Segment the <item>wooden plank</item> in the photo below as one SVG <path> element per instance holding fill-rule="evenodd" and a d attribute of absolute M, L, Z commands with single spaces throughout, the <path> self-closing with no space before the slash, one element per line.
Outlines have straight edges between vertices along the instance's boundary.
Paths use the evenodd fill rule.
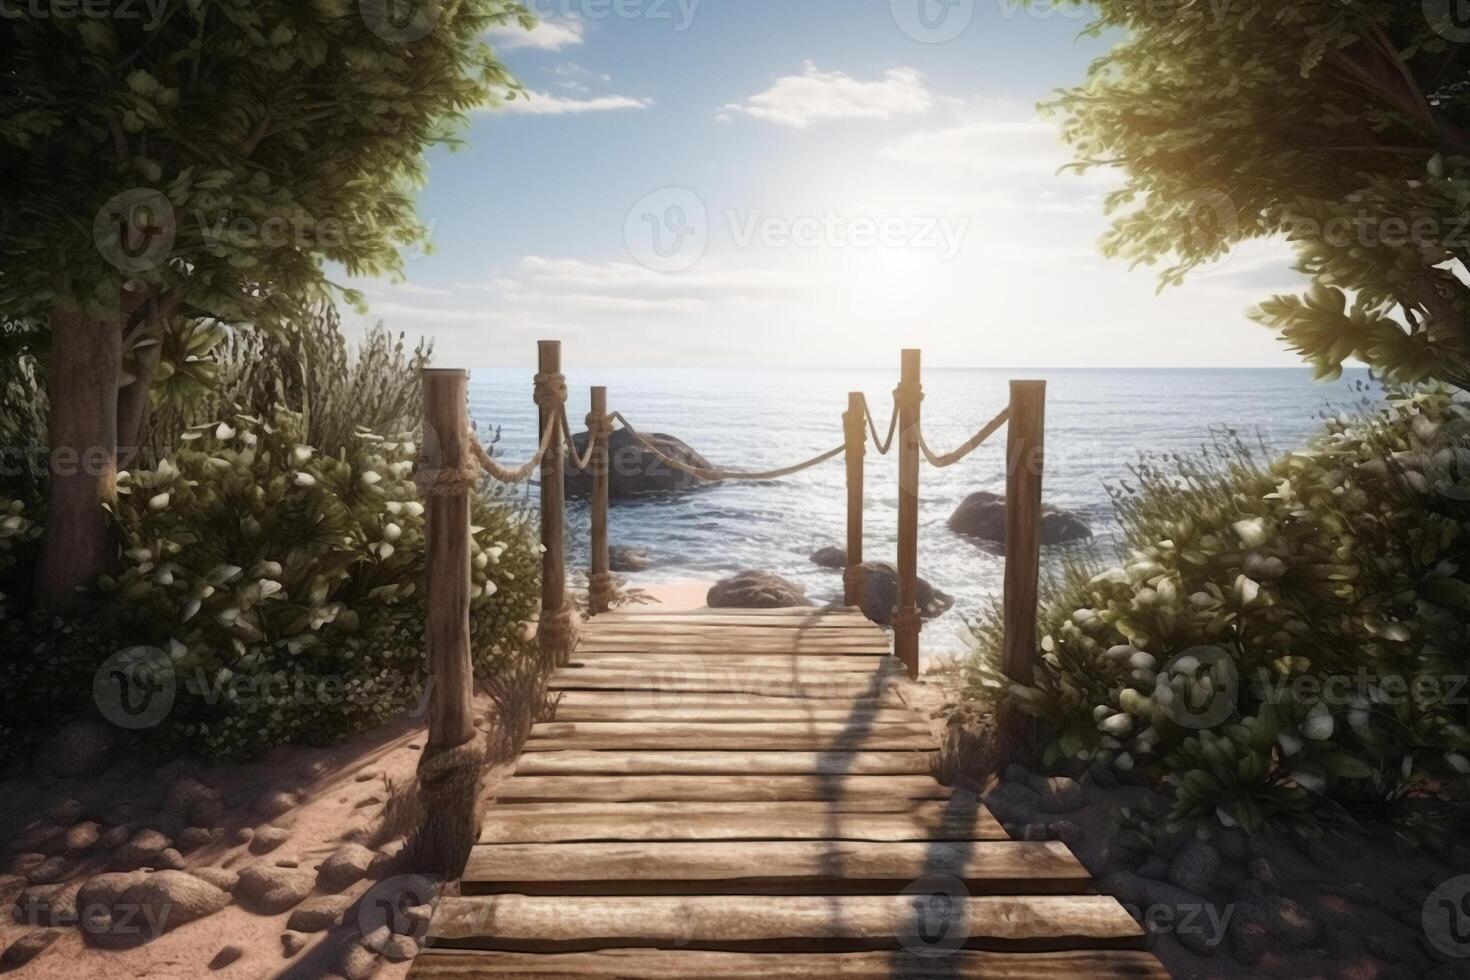
<path fill-rule="evenodd" d="M 844 673 L 891 674 L 899 668 L 898 662 L 887 655 L 862 656 L 852 655 L 833 656 L 812 654 L 756 654 L 735 652 L 722 655 L 707 667 L 770 670 L 808 672 L 815 670 Z M 678 670 L 701 666 L 690 662 L 689 657 L 681 653 L 630 651 L 586 651 L 579 649 L 573 655 L 569 666 L 573 669 L 585 667 L 604 669 Z"/>
<path fill-rule="evenodd" d="M 586 634 L 591 637 L 656 635 L 661 636 L 693 635 L 698 636 L 730 636 L 750 638 L 760 637 L 790 639 L 862 639 L 882 638 L 887 635 L 882 629 L 869 622 L 835 623 L 825 620 L 821 626 L 807 627 L 799 623 L 784 624 L 739 622 L 703 623 L 695 621 L 631 622 L 608 621 L 607 617 L 597 617 L 586 625 Z"/>
<path fill-rule="evenodd" d="M 602 637 L 581 639 L 577 647 L 578 653 L 661 653 L 673 655 L 723 658 L 740 654 L 801 656 L 868 657 L 885 657 L 891 655 L 891 649 L 885 642 L 869 639 L 834 642 L 764 639 L 748 642 L 729 637 L 652 637 L 642 636 L 619 638 Z"/>
<path fill-rule="evenodd" d="M 641 776 L 637 777 L 559 776 L 516 776 L 505 781 L 494 791 L 497 800 L 512 803 L 520 802 L 763 801 L 799 801 L 869 799 L 944 799 L 950 791 L 929 776 Z"/>
<path fill-rule="evenodd" d="M 865 840 L 870 841 L 1007 840 L 1008 835 L 986 807 L 975 802 L 961 803 L 959 796 L 943 802 L 919 802 L 900 812 L 839 812 L 815 808 L 809 804 L 696 804 L 697 810 L 674 810 L 675 804 L 611 804 L 551 809 L 501 806 L 490 808 L 479 839 L 481 843 L 551 843 L 585 841 L 717 840 Z"/>
<path fill-rule="evenodd" d="M 1169 974 L 1151 953 L 1116 950 L 1097 950 L 1018 953 L 960 950 L 942 956 L 896 951 L 843 953 L 742 953 L 643 949 L 613 949 L 561 954 L 522 953 L 429 948 L 418 956 L 409 975 L 412 980 L 476 980 L 483 977 L 578 978 L 585 980 L 688 980 L 693 977 L 702 980 L 1054 980 L 1058 978 L 1087 977 L 1099 980 L 1169 980 Z"/>
<path fill-rule="evenodd" d="M 864 720 L 913 722 L 917 715 L 899 702 L 820 700 L 703 694 L 685 692 L 670 694 L 637 690 L 625 692 L 569 691 L 561 693 L 554 709 L 554 721 L 634 721 L 657 722 L 698 721 L 712 722 L 853 721 Z"/>
<path fill-rule="evenodd" d="M 568 751 L 531 752 L 521 757 L 515 771 L 517 775 L 562 775 L 583 774 L 606 775 L 693 775 L 750 774 L 795 775 L 820 774 L 887 775 L 928 775 L 934 771 L 933 753 L 926 751 L 862 751 L 858 752 L 760 751 Z"/>
<path fill-rule="evenodd" d="M 881 843 L 833 840 L 760 842 L 644 842 L 475 845 L 461 882 L 462 894 L 589 895 L 849 895 L 897 894 L 929 874 L 957 881 L 967 895 L 1081 893 L 1091 877 L 1063 843 L 1026 841 Z"/>
<path fill-rule="evenodd" d="M 882 795 L 844 796 L 834 799 L 774 800 L 756 800 L 568 801 L 500 801 L 492 810 L 497 816 L 598 815 L 613 813 L 633 819 L 663 815 L 677 817 L 701 814 L 737 815 L 753 813 L 801 816 L 805 815 L 864 814 L 877 813 L 927 815 L 942 811 L 957 814 L 970 813 L 982 805 L 972 794 L 961 791 L 938 798 L 916 798 L 901 794 L 886 797 Z"/>
<path fill-rule="evenodd" d="M 870 621 L 860 612 L 852 610 L 827 611 L 822 609 L 797 607 L 793 609 L 763 610 L 706 609 L 675 612 L 658 611 L 638 612 L 615 612 L 596 617 L 597 625 L 637 624 L 646 626 L 661 625 L 740 627 L 770 625 L 811 629 L 834 628 L 869 628 L 882 631 L 880 627 Z"/>
<path fill-rule="evenodd" d="M 443 898 L 428 930 L 431 944 L 530 952 L 566 952 L 604 948 L 658 948 L 809 952 L 895 950 L 919 944 L 937 945 L 946 938 L 967 948 L 1011 950 L 1142 948 L 1144 931 L 1113 898 L 1104 896 L 976 897 L 950 899 L 937 922 L 930 893 L 899 896 L 643 896 L 617 897 L 497 895 Z"/>
<path fill-rule="evenodd" d="M 612 750 L 655 749 L 781 751 L 817 751 L 896 750 L 937 751 L 939 743 L 927 726 L 921 723 L 876 723 L 861 719 L 852 722 L 704 723 L 551 722 L 534 725 L 522 751 L 529 753 L 569 749 Z"/>
<path fill-rule="evenodd" d="M 894 686 L 900 675 L 848 675 L 825 671 L 804 672 L 796 675 L 781 669 L 737 668 L 641 670 L 584 668 L 556 671 L 549 683 L 550 690 L 653 690 L 673 692 L 706 692 L 831 699 L 879 697 Z"/>

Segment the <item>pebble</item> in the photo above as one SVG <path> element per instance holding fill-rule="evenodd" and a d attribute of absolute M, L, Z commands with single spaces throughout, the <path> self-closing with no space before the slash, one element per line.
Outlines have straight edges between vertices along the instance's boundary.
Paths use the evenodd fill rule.
<path fill-rule="evenodd" d="M 264 792 L 254 800 L 251 807 L 254 812 L 268 818 L 273 818 L 281 816 L 296 808 L 300 802 L 299 798 L 295 793 L 282 789 L 272 789 Z"/>
<path fill-rule="evenodd" d="M 339 968 L 346 980 L 366 980 L 376 972 L 380 962 L 378 956 L 358 942 L 350 942 L 344 945 L 339 962 Z"/>
<path fill-rule="evenodd" d="M 295 956 L 308 943 L 308 937 L 298 932 L 288 931 L 282 934 L 281 939 L 284 955 L 288 958 Z"/>
<path fill-rule="evenodd" d="M 101 837 L 100 826 L 95 822 L 88 821 L 75 824 L 66 831 L 64 842 L 64 846 L 66 853 L 74 855 L 84 854 L 97 845 Z"/>
<path fill-rule="evenodd" d="M 235 892 L 236 898 L 245 909 L 261 914 L 272 915 L 286 912 L 301 903 L 311 892 L 313 882 L 309 873 L 260 864 L 253 864 L 241 870 Z"/>
<path fill-rule="evenodd" d="M 227 945 L 218 951 L 208 964 L 209 970 L 219 970 L 239 960 L 245 955 L 245 950 L 239 945 Z"/>
<path fill-rule="evenodd" d="M 262 855 L 274 851 L 286 842 L 290 836 L 290 832 L 283 828 L 272 825 L 266 825 L 255 829 L 249 847 L 251 854 Z"/>
<path fill-rule="evenodd" d="M 1220 866 L 1220 855 L 1210 844 L 1197 840 L 1184 846 L 1171 860 L 1167 877 L 1168 881 L 1179 887 L 1195 893 L 1202 893 L 1208 890 Z"/>
<path fill-rule="evenodd" d="M 348 896 L 334 896 L 310 897 L 293 910 L 287 924 L 289 929 L 301 933 L 314 933 L 328 929 L 335 925 L 354 901 Z"/>
<path fill-rule="evenodd" d="M 192 851 L 208 845 L 214 841 L 215 832 L 205 827 L 186 827 L 180 834 L 177 840 L 178 849 L 183 852 Z"/>
<path fill-rule="evenodd" d="M 333 893 L 341 891 L 360 880 L 366 875 L 376 856 L 373 851 L 358 843 L 348 843 L 339 848 L 321 864 L 317 879 L 317 887 L 324 892 Z"/>
<path fill-rule="evenodd" d="M 1040 806 L 1046 813 L 1059 814 L 1075 812 L 1085 806 L 1087 801 L 1086 790 L 1074 779 L 1064 776 L 1054 776 L 1032 782 L 1029 787 L 1039 795 Z"/>
<path fill-rule="evenodd" d="M 418 944 L 412 935 L 394 935 L 383 948 L 382 952 L 385 959 L 391 963 L 401 963 L 412 959 L 418 954 Z"/>
<path fill-rule="evenodd" d="M 0 956 L 0 966 L 9 969 L 16 968 L 29 962 L 49 948 L 62 934 L 56 929 L 42 929 L 27 933 L 10 944 Z"/>

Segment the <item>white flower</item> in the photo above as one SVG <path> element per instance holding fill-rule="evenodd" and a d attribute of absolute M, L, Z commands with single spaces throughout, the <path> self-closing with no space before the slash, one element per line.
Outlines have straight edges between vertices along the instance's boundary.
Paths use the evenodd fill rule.
<path fill-rule="evenodd" d="M 385 541 L 392 542 L 396 542 L 401 538 L 402 532 L 402 528 L 395 523 L 390 522 L 383 527 L 383 537 Z"/>
<path fill-rule="evenodd" d="M 1107 734 L 1118 735 L 1126 735 L 1131 731 L 1134 722 L 1131 715 L 1124 713 L 1118 713 L 1110 716 L 1098 725 L 1099 729 Z"/>
<path fill-rule="evenodd" d="M 163 492 L 151 498 L 148 503 L 149 508 L 154 511 L 161 511 L 167 508 L 170 501 L 170 496 L 169 492 Z"/>
<path fill-rule="evenodd" d="M 233 438 L 236 434 L 236 430 L 225 423 L 220 422 L 215 431 L 215 437 L 219 440 L 223 441 Z"/>
<path fill-rule="evenodd" d="M 316 485 L 317 481 L 315 477 L 309 473 L 297 472 L 295 475 L 295 481 L 296 485 L 304 487 L 311 487 Z"/>
<path fill-rule="evenodd" d="M 1233 527 L 1236 533 L 1247 548 L 1255 549 L 1264 544 L 1268 537 L 1264 520 L 1259 518 L 1236 522 Z"/>
<path fill-rule="evenodd" d="M 1315 741 L 1323 741 L 1331 737 L 1335 728 L 1334 720 L 1330 712 L 1325 705 L 1319 704 L 1311 710 L 1309 716 L 1302 726 L 1302 734 L 1308 739 Z"/>
<path fill-rule="evenodd" d="M 372 486 L 380 482 L 382 478 L 379 473 L 370 470 L 363 473 L 361 479 L 365 485 Z"/>

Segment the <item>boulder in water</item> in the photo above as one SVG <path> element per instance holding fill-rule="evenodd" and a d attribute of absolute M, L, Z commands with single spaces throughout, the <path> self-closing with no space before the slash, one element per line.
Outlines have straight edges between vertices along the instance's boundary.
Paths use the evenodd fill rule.
<path fill-rule="evenodd" d="M 615 572 L 639 572 L 647 570 L 653 566 L 654 562 L 652 557 L 640 549 L 626 546 L 614 545 L 609 548 L 609 570 Z"/>
<path fill-rule="evenodd" d="M 881 625 L 891 625 L 893 612 L 898 598 L 898 575 L 893 565 L 883 562 L 868 562 L 859 566 L 863 576 L 863 584 L 861 608 L 866 617 Z M 917 601 L 922 618 L 929 619 L 941 615 L 953 606 L 953 598 L 934 587 L 923 578 L 919 578 L 917 584 Z"/>
<path fill-rule="evenodd" d="M 770 572 L 747 570 L 738 573 L 734 576 L 720 581 L 710 588 L 707 595 L 707 605 L 712 608 L 730 608 L 753 609 L 811 606 L 812 602 L 806 596 L 804 589 Z"/>
<path fill-rule="evenodd" d="M 830 569 L 844 569 L 847 564 L 847 554 L 844 548 L 833 546 L 827 546 L 819 549 L 810 556 L 810 560 L 820 567 Z"/>
<path fill-rule="evenodd" d="M 609 438 L 609 499 L 625 499 L 647 494 L 666 493 L 694 489 L 709 483 L 666 464 L 652 452 L 646 449 L 625 429 L 616 429 Z M 703 468 L 711 466 L 707 460 L 681 440 L 663 433 L 640 433 L 644 438 L 666 456 L 688 465 Z M 565 492 L 569 498 L 584 498 L 591 495 L 593 481 L 590 469 L 579 469 L 569 465 L 565 475 Z M 575 452 L 579 455 L 586 452 L 588 433 L 582 432 L 573 437 Z"/>
<path fill-rule="evenodd" d="M 1004 496 L 981 490 L 966 497 L 949 519 L 948 524 L 951 530 L 961 535 L 1003 545 L 1006 537 L 1006 505 Z M 1045 507 L 1041 519 L 1041 542 L 1046 545 L 1063 544 L 1092 538 L 1092 530 L 1080 517 L 1069 511 Z"/>

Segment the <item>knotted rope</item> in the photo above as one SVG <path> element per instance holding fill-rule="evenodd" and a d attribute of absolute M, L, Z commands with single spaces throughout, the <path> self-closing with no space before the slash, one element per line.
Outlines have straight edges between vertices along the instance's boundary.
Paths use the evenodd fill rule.
<path fill-rule="evenodd" d="M 845 452 L 845 444 L 793 465 L 774 470 L 754 472 L 701 467 L 686 463 L 669 456 L 638 432 L 621 413 L 613 413 L 613 417 L 639 445 L 667 466 L 701 480 L 712 481 L 731 480 L 764 481 L 777 479 L 797 473 L 825 462 Z"/>
<path fill-rule="evenodd" d="M 575 450 L 575 444 L 564 406 L 560 413 L 560 422 L 567 448 L 568 458 L 574 470 L 587 470 L 591 466 L 595 452 L 600 440 L 604 440 L 613 432 L 613 420 L 611 415 L 590 412 L 586 417 L 588 437 L 585 452 L 579 456 Z"/>
<path fill-rule="evenodd" d="M 977 448 L 1009 421 L 1009 408 L 1002 411 L 967 441 L 951 453 L 940 455 L 933 452 L 924 439 L 921 428 L 919 439 L 919 443 L 923 453 L 929 463 L 937 468 L 944 468 L 959 462 Z"/>

